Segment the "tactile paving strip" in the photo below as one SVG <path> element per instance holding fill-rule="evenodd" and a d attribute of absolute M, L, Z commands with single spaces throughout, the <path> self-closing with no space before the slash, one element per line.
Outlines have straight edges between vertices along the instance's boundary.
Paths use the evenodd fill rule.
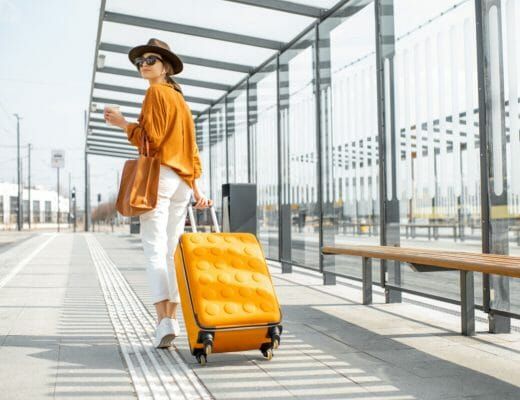
<path fill-rule="evenodd" d="M 155 321 L 128 283 L 93 235 L 86 235 L 87 241 L 99 278 L 112 323 L 137 394 L 140 399 L 190 399 L 209 399 L 213 398 L 197 377 L 176 351 L 172 350 L 157 349 L 153 347 Z"/>

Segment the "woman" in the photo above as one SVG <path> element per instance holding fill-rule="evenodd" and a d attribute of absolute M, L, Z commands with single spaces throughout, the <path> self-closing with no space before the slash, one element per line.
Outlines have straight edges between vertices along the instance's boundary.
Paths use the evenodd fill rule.
<path fill-rule="evenodd" d="M 176 317 L 177 307 L 180 301 L 174 269 L 173 255 L 180 236 L 184 229 L 187 207 L 192 194 L 196 202 L 195 208 L 201 209 L 212 205 L 212 201 L 207 199 L 197 185 L 197 181 L 202 172 L 195 136 L 193 119 L 189 108 L 184 100 L 180 86 L 170 77 L 182 71 L 183 67 L 182 61 L 171 51 L 166 43 L 156 39 L 150 39 L 146 45 L 138 46 L 130 50 L 129 59 L 137 68 L 141 76 L 149 81 L 140 116 L 137 123 L 128 123 L 119 111 L 108 108 L 103 115 L 108 123 L 124 129 L 131 143 L 140 147 L 145 136 L 147 137 L 151 154 L 160 157 L 161 163 L 157 205 L 155 209 L 140 215 L 141 236 L 145 257 L 147 261 L 147 274 L 153 302 L 157 313 L 157 324 L 155 346 L 159 348 L 168 347 L 180 331 Z"/>

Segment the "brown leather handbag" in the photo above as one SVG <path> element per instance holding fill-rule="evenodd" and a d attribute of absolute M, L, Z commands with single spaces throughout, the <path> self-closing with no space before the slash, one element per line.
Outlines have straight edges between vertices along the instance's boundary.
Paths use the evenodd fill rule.
<path fill-rule="evenodd" d="M 139 158 L 135 160 L 127 160 L 124 165 L 116 205 L 117 211 L 124 216 L 137 216 L 155 208 L 157 202 L 160 167 L 160 159 L 150 155 L 148 138 L 144 135 L 143 142 L 139 154 Z"/>

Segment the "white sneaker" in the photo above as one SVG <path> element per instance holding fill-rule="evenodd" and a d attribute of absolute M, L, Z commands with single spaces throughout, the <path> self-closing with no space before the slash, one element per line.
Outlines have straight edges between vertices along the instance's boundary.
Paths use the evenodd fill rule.
<path fill-rule="evenodd" d="M 156 338 L 154 342 L 154 347 L 159 348 L 166 348 L 170 346 L 172 341 L 176 336 L 174 325 L 170 318 L 165 317 L 161 320 L 156 329 Z"/>
<path fill-rule="evenodd" d="M 180 326 L 177 319 L 171 318 L 170 318 L 173 328 L 174 333 L 176 337 L 180 335 Z"/>

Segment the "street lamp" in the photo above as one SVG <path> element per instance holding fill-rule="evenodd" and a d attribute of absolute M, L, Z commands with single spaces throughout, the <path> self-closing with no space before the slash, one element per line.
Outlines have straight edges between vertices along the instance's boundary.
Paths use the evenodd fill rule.
<path fill-rule="evenodd" d="M 73 186 L 71 196 L 73 204 L 73 227 L 75 233 L 76 231 L 77 218 L 76 203 L 76 188 L 74 187 Z M 70 209 L 70 204 L 69 206 L 69 211 Z"/>

